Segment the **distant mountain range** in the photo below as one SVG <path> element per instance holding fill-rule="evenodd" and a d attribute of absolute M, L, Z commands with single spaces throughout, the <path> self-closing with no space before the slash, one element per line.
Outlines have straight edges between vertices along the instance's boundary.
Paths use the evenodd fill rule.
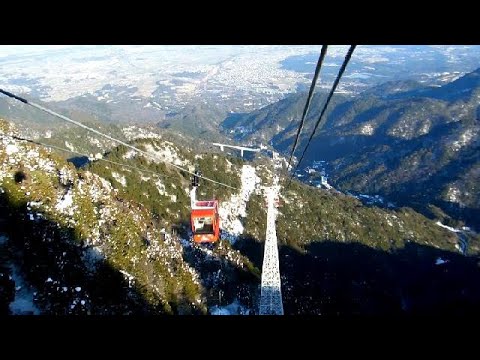
<path fill-rule="evenodd" d="M 34 101 L 62 114 L 81 122 L 85 122 L 97 126 L 124 126 L 128 125 L 155 126 L 167 130 L 171 133 L 177 133 L 205 140 L 213 139 L 227 141 L 228 137 L 219 131 L 219 125 L 229 113 L 225 104 L 210 105 L 202 101 L 195 101 L 188 105 L 181 106 L 176 110 L 168 111 L 162 108 L 154 101 L 132 95 L 136 89 L 129 87 L 116 87 L 113 96 L 112 87 L 108 85 L 94 94 L 86 94 L 63 101 L 46 103 L 34 97 L 26 96 L 27 99 Z M 71 125 L 29 106 L 5 97 L 0 97 L 0 114 L 13 121 L 33 137 L 42 137 L 46 131 L 55 133 L 71 128 Z"/>
<path fill-rule="evenodd" d="M 228 140 L 227 136 L 219 132 L 219 124 L 224 120 L 227 115 L 227 111 L 217 106 L 213 106 L 201 103 L 196 103 L 185 107 L 179 111 L 167 114 L 164 119 L 158 122 L 156 125 L 163 129 L 168 129 L 171 131 L 177 132 L 203 139 L 207 139 L 216 141 L 223 140 Z"/>
<path fill-rule="evenodd" d="M 389 82 L 372 88 L 353 98 L 338 94 L 334 96 L 326 114 L 327 118 L 325 125 L 315 136 L 305 157 L 302 167 L 308 166 L 315 160 L 326 160 L 329 164 L 329 174 L 334 185 L 343 190 L 381 194 L 403 205 L 409 205 L 429 214 L 428 204 L 433 204 L 451 216 L 480 228 L 480 111 L 480 68 L 450 83 L 437 87 L 426 87 L 414 81 L 403 81 Z M 296 94 L 249 114 L 231 116 L 221 123 L 223 131 L 243 142 L 269 142 L 280 151 L 287 153 L 291 147 L 307 94 Z M 300 143 L 299 149 L 303 149 L 325 99 L 324 92 L 314 95 Z"/>

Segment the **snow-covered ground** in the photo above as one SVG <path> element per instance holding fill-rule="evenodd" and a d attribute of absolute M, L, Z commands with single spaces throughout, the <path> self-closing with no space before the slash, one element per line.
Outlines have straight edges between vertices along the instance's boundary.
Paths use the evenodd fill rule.
<path fill-rule="evenodd" d="M 96 146 L 101 149 L 102 147 L 102 145 L 99 139 L 88 136 L 88 139 L 91 145 Z"/>
<path fill-rule="evenodd" d="M 332 185 L 328 183 L 328 175 L 326 169 L 327 162 L 324 160 L 314 160 L 310 166 L 307 166 L 301 170 L 295 171 L 295 177 L 306 184 L 313 186 L 317 188 L 323 188 L 329 190 L 333 189 L 336 190 Z M 318 179 L 318 175 L 320 175 L 320 179 Z M 274 166 L 277 168 L 279 166 Z M 275 156 L 274 159 L 275 162 Z"/>
<path fill-rule="evenodd" d="M 127 182 L 125 176 L 113 171 L 112 173 L 112 177 L 116 180 L 124 187 L 128 186 L 127 185 Z"/>
<path fill-rule="evenodd" d="M 460 135 L 457 140 L 452 143 L 452 148 L 454 151 L 458 151 L 463 147 L 464 147 L 470 143 L 478 136 L 479 129 L 477 128 L 473 128 L 475 129 L 469 129 L 465 131 L 461 134 Z"/>
<path fill-rule="evenodd" d="M 353 197 L 359 200 L 364 204 L 369 205 L 376 205 L 385 206 L 386 203 L 387 208 L 395 208 L 396 206 L 393 202 L 385 200 L 386 199 L 379 195 L 358 194 L 354 194 L 346 190 L 345 194 Z"/>
<path fill-rule="evenodd" d="M 436 222 L 437 225 L 456 233 L 461 232 L 461 230 L 450 227 L 443 224 L 439 221 Z"/>
<path fill-rule="evenodd" d="M 435 265 L 441 265 L 445 263 L 449 262 L 449 260 L 445 260 L 440 257 L 439 256 L 436 260 Z"/>
<path fill-rule="evenodd" d="M 454 186 L 452 185 L 451 184 L 448 188 L 447 193 L 447 199 L 452 202 L 456 203 L 460 203 L 460 196 L 462 195 L 460 190 Z"/>
<path fill-rule="evenodd" d="M 70 214 L 68 215 L 73 215 L 73 207 L 72 209 L 73 203 L 73 191 L 70 189 L 65 195 L 59 199 L 55 207 L 59 212 Z"/>
<path fill-rule="evenodd" d="M 11 155 L 18 152 L 18 148 L 17 146 L 13 144 L 10 144 L 6 146 L 6 153 L 7 155 Z"/>
<path fill-rule="evenodd" d="M 210 310 L 211 314 L 214 315 L 248 315 L 249 313 L 249 309 L 241 304 L 238 300 L 235 300 L 235 301 L 228 305 L 224 306 L 213 306 Z"/>
<path fill-rule="evenodd" d="M 443 224 L 439 221 L 437 221 L 436 224 L 437 225 L 455 233 L 459 241 L 455 244 L 455 248 L 464 255 L 467 255 L 468 251 L 469 242 L 468 239 L 462 230 L 451 227 Z"/>
<path fill-rule="evenodd" d="M 127 127 L 123 127 L 122 131 L 126 138 L 130 141 L 137 139 L 162 139 L 162 136 L 159 134 L 151 131 L 147 129 L 135 126 L 131 126 Z"/>
<path fill-rule="evenodd" d="M 75 149 L 73 145 L 66 141 L 65 140 L 65 145 L 69 150 L 74 151 L 75 151 Z"/>
<path fill-rule="evenodd" d="M 137 152 L 134 150 L 129 150 L 122 156 L 124 160 L 125 159 L 130 159 L 134 157 L 135 157 L 135 156 Z"/>
<path fill-rule="evenodd" d="M 10 259 L 7 263 L 11 270 L 11 275 L 10 279 L 14 281 L 15 285 L 15 296 L 13 301 L 9 305 L 10 310 L 13 315 L 39 315 L 40 313 L 39 309 L 35 305 L 33 300 L 34 298 L 34 292 L 31 288 L 25 281 L 20 270 L 16 264 Z M 9 239 L 7 236 L 0 234 L 0 248 L 6 245 Z"/>
<path fill-rule="evenodd" d="M 186 160 L 182 160 L 178 154 L 175 148 L 169 144 L 174 144 L 164 141 L 163 144 L 163 148 L 158 146 L 157 144 L 153 144 L 153 146 L 150 144 L 144 144 L 145 151 L 152 155 L 155 159 L 156 158 L 161 161 L 180 166 L 184 166 L 188 163 Z M 151 161 L 151 158 L 147 159 Z"/>
<path fill-rule="evenodd" d="M 222 202 L 220 203 L 219 214 L 222 222 L 221 224 L 222 230 L 226 233 L 224 237 L 228 239 L 233 244 L 237 239 L 239 235 L 243 233 L 244 228 L 240 218 L 247 216 L 246 211 L 246 204 L 258 184 L 260 184 L 261 180 L 256 174 L 256 168 L 250 165 L 245 165 L 242 167 L 241 180 L 241 186 L 240 193 L 232 196 L 229 201 Z"/>
<path fill-rule="evenodd" d="M 364 135 L 373 135 L 373 134 L 375 130 L 372 124 L 366 124 L 361 127 L 360 128 L 360 133 Z"/>
<path fill-rule="evenodd" d="M 35 305 L 33 301 L 34 297 L 34 293 L 30 287 L 26 284 L 20 272 L 15 265 L 11 265 L 12 274 L 12 278 L 15 283 L 15 289 L 16 289 L 14 301 L 10 303 L 9 307 L 11 312 L 15 315 L 39 315 L 40 313 L 39 309 Z"/>
<path fill-rule="evenodd" d="M 0 233 L 0 246 L 4 245 L 8 240 L 8 237 L 4 235 L 1 235 Z"/>
<path fill-rule="evenodd" d="M 155 183 L 155 184 L 160 195 L 163 195 L 168 196 L 168 194 L 166 192 L 166 188 L 161 179 L 158 179 Z"/>

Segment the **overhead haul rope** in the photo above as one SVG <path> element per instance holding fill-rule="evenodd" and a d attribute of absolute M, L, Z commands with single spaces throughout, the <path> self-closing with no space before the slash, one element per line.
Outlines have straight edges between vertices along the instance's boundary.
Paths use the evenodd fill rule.
<path fill-rule="evenodd" d="M 321 123 L 322 127 L 326 121 L 322 118 L 336 89 L 345 70 L 356 47 L 356 45 L 351 45 L 346 55 L 343 63 L 335 80 L 331 90 L 328 96 L 325 104 L 322 110 L 308 141 L 306 146 L 303 151 L 302 155 L 290 177 L 287 187 L 288 188 L 296 171 L 300 165 L 317 129 Z"/>
<path fill-rule="evenodd" d="M 114 142 L 118 143 L 138 152 L 155 160 L 159 160 L 158 158 L 151 154 L 138 148 L 123 141 L 119 140 L 101 132 L 83 124 L 77 121 L 71 119 L 63 115 L 57 113 L 42 106 L 31 101 L 25 99 L 7 91 L 0 89 L 0 93 L 1 93 L 21 102 L 36 108 L 40 110 L 83 128 L 87 130 L 110 140 Z M 240 190 L 239 189 L 229 185 L 214 180 L 203 176 L 200 176 L 192 172 L 177 165 L 164 160 L 160 160 L 186 173 L 197 176 L 207 181 L 236 190 Z"/>
<path fill-rule="evenodd" d="M 303 112 L 293 145 L 288 162 L 287 169 L 291 169 L 290 168 L 291 161 L 297 146 L 298 139 L 303 128 L 305 118 L 309 108 L 311 100 L 321 68 L 324 58 L 327 52 L 328 45 L 323 45 L 321 51 L 316 67 L 314 75 L 309 91 Z"/>

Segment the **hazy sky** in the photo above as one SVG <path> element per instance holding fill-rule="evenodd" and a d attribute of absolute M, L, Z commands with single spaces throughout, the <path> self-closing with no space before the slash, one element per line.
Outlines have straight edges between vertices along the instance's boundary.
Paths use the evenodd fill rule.
<path fill-rule="evenodd" d="M 41 52 L 51 50 L 73 47 L 75 45 L 0 45 L 0 56 L 5 56 L 19 54 L 25 54 L 30 53 Z"/>
<path fill-rule="evenodd" d="M 10 55 L 18 55 L 35 54 L 71 48 L 73 50 L 85 50 L 95 48 L 104 50 L 111 47 L 118 49 L 123 49 L 129 52 L 147 52 L 150 50 L 162 50 L 176 49 L 177 51 L 183 49 L 193 51 L 196 49 L 204 50 L 209 49 L 222 53 L 250 51 L 254 49 L 260 49 L 264 50 L 269 48 L 273 49 L 284 48 L 292 48 L 290 49 L 310 47 L 314 51 L 318 51 L 322 45 L 277 45 L 275 46 L 267 45 L 205 45 L 143 45 L 60 45 L 0 45 L 0 57 L 4 57 Z M 389 48 L 394 48 L 394 46 L 358 45 L 357 52 L 371 48 L 376 48 L 381 51 L 383 50 L 388 51 Z M 445 46 L 444 49 L 451 47 L 455 48 L 457 45 L 452 46 Z M 479 48 L 479 46 L 471 46 L 471 48 Z M 334 48 L 338 46 L 333 45 Z"/>

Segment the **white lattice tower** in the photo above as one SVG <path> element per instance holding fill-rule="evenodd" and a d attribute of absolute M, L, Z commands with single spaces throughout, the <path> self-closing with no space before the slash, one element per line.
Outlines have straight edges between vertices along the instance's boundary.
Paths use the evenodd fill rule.
<path fill-rule="evenodd" d="M 275 177 L 274 186 L 266 189 L 267 209 L 267 220 L 266 237 L 262 270 L 260 307 L 259 315 L 283 315 L 283 305 L 281 291 L 281 281 L 279 269 L 279 261 L 275 221 L 277 211 L 275 205 L 279 192 L 278 177 Z"/>

